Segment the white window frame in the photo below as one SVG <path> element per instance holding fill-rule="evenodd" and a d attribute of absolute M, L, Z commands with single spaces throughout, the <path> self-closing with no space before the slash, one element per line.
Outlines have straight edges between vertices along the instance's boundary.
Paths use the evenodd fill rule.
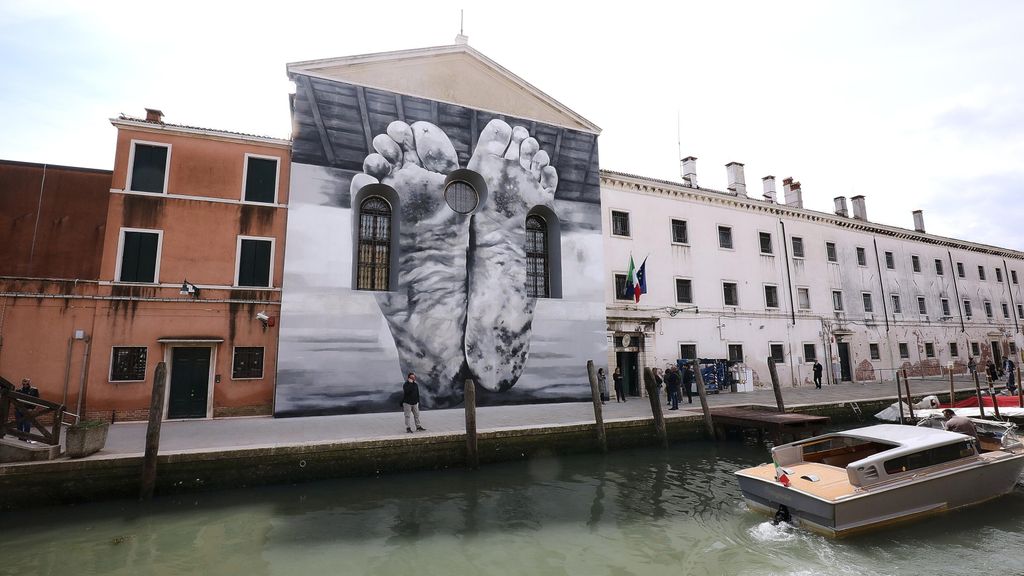
<path fill-rule="evenodd" d="M 940 305 L 943 317 L 951 317 L 951 309 L 949 303 L 949 298 L 940 298 Z"/>
<path fill-rule="evenodd" d="M 682 346 L 693 346 L 694 350 L 694 359 L 700 358 L 698 344 L 696 341 L 677 341 L 676 349 L 682 357 Z"/>
<path fill-rule="evenodd" d="M 774 257 L 774 240 L 773 235 L 771 232 L 760 230 L 758 230 L 757 234 L 759 253 L 762 256 L 770 256 Z M 761 234 L 766 234 L 768 238 L 769 248 L 770 252 L 763 252 L 761 244 Z"/>
<path fill-rule="evenodd" d="M 880 347 L 879 343 L 875 342 L 869 342 L 869 361 L 880 361 L 881 357 L 880 351 Z"/>
<path fill-rule="evenodd" d="M 781 309 L 781 301 L 778 284 L 766 283 L 763 286 L 764 302 L 765 308 L 769 310 L 777 310 Z M 767 295 L 767 288 L 770 287 L 775 288 L 776 306 L 769 306 Z"/>
<path fill-rule="evenodd" d="M 838 246 L 836 242 L 830 241 L 826 241 L 825 246 L 826 262 L 831 263 L 838 263 L 839 259 L 838 250 Z M 831 244 L 834 258 L 829 258 L 829 246 Z"/>
<path fill-rule="evenodd" d="M 935 346 L 934 342 L 924 342 L 925 358 L 938 358 L 938 352 Z M 929 355 L 928 351 L 929 345 L 931 348 L 931 354 Z"/>
<path fill-rule="evenodd" d="M 274 289 L 274 279 L 276 251 L 276 238 L 272 237 L 263 237 L 243 235 L 238 235 L 236 242 L 236 252 L 233 285 L 234 288 L 250 289 L 260 290 L 258 289 Z M 269 286 L 239 286 L 239 280 L 240 260 L 241 244 L 243 240 L 258 240 L 271 242 L 271 248 L 268 280 Z"/>
<path fill-rule="evenodd" d="M 277 156 L 264 155 L 249 153 L 245 153 L 243 167 L 241 192 L 240 201 L 244 204 L 248 204 L 268 206 L 276 205 L 279 197 L 281 158 Z M 246 200 L 245 196 L 248 172 L 249 158 L 253 158 L 276 161 L 275 179 L 274 188 L 274 195 L 272 203 Z"/>
<path fill-rule="evenodd" d="M 845 304 L 842 290 L 832 290 L 832 294 L 833 312 L 845 312 Z M 838 294 L 838 300 L 836 297 Z"/>
<path fill-rule="evenodd" d="M 869 310 L 865 308 L 864 311 L 865 313 L 874 314 L 873 297 L 873 293 L 865 291 L 860 294 L 862 294 L 862 307 L 866 303 L 870 304 L 871 309 Z"/>
<path fill-rule="evenodd" d="M 890 300 L 891 306 L 893 310 L 893 314 L 902 314 L 902 301 L 899 294 L 890 294 Z"/>
<path fill-rule="evenodd" d="M 146 348 L 146 367 L 143 374 L 148 374 L 150 356 L 147 345 L 112 344 L 110 347 L 110 352 L 108 366 L 108 383 L 117 384 L 141 382 L 145 382 L 148 380 L 145 377 L 140 380 L 113 380 L 113 354 L 114 348 Z"/>
<path fill-rule="evenodd" d="M 119 232 L 118 249 L 113 282 L 118 284 L 141 285 L 154 285 L 160 283 L 160 269 L 162 253 L 162 246 L 163 230 L 157 229 L 147 229 L 122 227 Z M 158 237 L 155 266 L 154 267 L 154 279 L 152 283 L 142 282 L 128 282 L 120 280 L 122 267 L 125 232 L 157 233 Z"/>
<path fill-rule="evenodd" d="M 617 208 L 609 208 L 609 236 L 613 238 L 632 238 L 632 234 L 633 230 L 631 213 L 630 211 Z M 625 214 L 627 217 L 629 234 L 625 235 L 615 234 L 614 215 L 616 212 Z"/>
<path fill-rule="evenodd" d="M 918 313 L 922 316 L 927 316 L 928 313 L 927 308 L 927 304 L 925 296 L 918 296 L 917 299 Z M 922 307 L 924 309 L 922 312 Z"/>
<path fill-rule="evenodd" d="M 937 276 L 944 276 L 944 270 L 943 261 L 940 259 L 934 259 L 935 268 L 935 272 Z"/>
<path fill-rule="evenodd" d="M 888 270 L 895 270 L 895 256 L 893 251 L 883 251 L 883 259 L 885 263 L 885 268 Z"/>
<path fill-rule="evenodd" d="M 1009 304 L 1005 302 L 1001 302 L 1001 310 L 1003 314 L 1004 319 L 1010 319 L 1011 317 L 1009 306 Z"/>
<path fill-rule="evenodd" d="M 912 254 L 911 257 L 911 265 L 912 273 L 918 274 L 922 273 L 922 268 L 920 255 Z M 916 269 L 913 267 L 916 260 Z"/>
<path fill-rule="evenodd" d="M 786 351 L 785 343 L 780 341 L 768 341 L 769 353 L 769 358 L 771 358 L 775 364 L 780 365 L 786 365 Z M 772 346 L 782 346 L 782 357 L 781 361 L 775 361 L 774 357 L 772 354 Z"/>
<path fill-rule="evenodd" d="M 812 308 L 810 296 L 810 291 L 809 287 L 797 287 L 797 304 L 799 310 L 811 310 Z M 801 289 L 805 291 L 807 295 L 807 307 L 803 306 L 803 304 L 800 300 L 800 293 Z"/>
<path fill-rule="evenodd" d="M 671 244 L 679 246 L 690 246 L 689 238 L 690 234 L 690 228 L 689 230 L 688 220 L 672 217 L 674 218 L 670 218 L 670 224 L 669 228 Z M 686 242 L 679 242 L 675 240 L 674 233 L 675 226 L 674 225 L 676 221 L 684 223 L 686 230 Z"/>
<path fill-rule="evenodd" d="M 718 249 L 722 250 L 735 251 L 736 240 L 733 226 L 724 224 L 716 224 L 715 228 L 716 236 L 716 242 Z M 721 238 L 720 229 L 725 228 L 729 229 L 729 234 L 731 246 L 729 247 L 723 247 L 721 244 Z"/>
<path fill-rule="evenodd" d="M 815 342 L 802 342 L 801 351 L 803 355 L 803 362 L 808 364 L 812 363 L 817 362 L 817 347 Z M 807 346 L 811 346 L 814 350 L 815 358 L 811 359 L 806 358 L 806 350 Z"/>
<path fill-rule="evenodd" d="M 990 300 L 983 300 L 983 309 L 985 312 L 986 318 L 990 319 L 994 318 L 994 310 L 992 304 Z"/>
<path fill-rule="evenodd" d="M 265 378 L 266 370 L 266 361 L 267 357 L 266 350 L 266 346 L 242 346 L 236 345 L 232 347 L 231 365 L 231 380 L 234 381 L 261 380 Z M 245 378 L 235 378 L 233 373 L 237 349 L 238 347 L 251 348 L 263 348 L 263 364 L 261 368 L 261 374 L 259 377 Z"/>
<path fill-rule="evenodd" d="M 722 280 L 721 284 L 722 288 L 721 293 L 723 298 L 722 302 L 724 307 L 736 308 L 740 306 L 739 301 L 739 284 L 737 281 L 727 280 Z M 726 284 L 732 284 L 735 288 L 736 304 L 730 304 L 726 303 L 725 292 L 724 288 Z"/>
<path fill-rule="evenodd" d="M 688 277 L 674 277 L 673 286 L 673 296 L 675 304 L 683 304 L 692 305 L 695 299 L 693 279 Z M 678 288 L 677 281 L 679 280 L 684 280 L 689 281 L 690 285 L 690 302 L 681 302 L 678 298 Z"/>
<path fill-rule="evenodd" d="M 969 319 L 973 318 L 973 308 L 970 299 L 963 299 L 962 302 L 965 318 Z"/>
<path fill-rule="evenodd" d="M 793 253 L 792 257 L 795 259 L 805 259 L 806 255 L 806 245 L 803 241 L 803 237 L 791 236 L 791 244 L 790 248 Z M 801 248 L 802 254 L 798 256 L 796 254 L 795 243 L 799 240 Z"/>
<path fill-rule="evenodd" d="M 169 170 L 172 152 L 172 144 L 169 143 L 132 139 L 130 143 L 130 147 L 125 186 L 125 190 L 129 192 L 143 194 L 168 194 Z M 167 149 L 163 187 L 163 191 L 158 193 L 136 190 L 132 189 L 134 166 L 134 160 L 136 144 L 159 147 L 163 147 Z"/>
<path fill-rule="evenodd" d="M 857 259 L 858 266 L 866 268 L 868 266 L 867 261 L 867 257 L 866 248 L 858 246 L 855 250 L 855 255 Z M 864 253 L 864 260 L 861 264 L 860 257 L 860 253 Z"/>
<path fill-rule="evenodd" d="M 951 358 L 959 358 L 959 347 L 957 342 L 949 342 L 948 351 Z"/>

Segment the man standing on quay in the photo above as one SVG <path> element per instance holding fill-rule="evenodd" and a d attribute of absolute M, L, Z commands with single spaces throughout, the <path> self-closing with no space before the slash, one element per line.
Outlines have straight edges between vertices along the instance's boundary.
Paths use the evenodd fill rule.
<path fill-rule="evenodd" d="M 416 375 L 411 371 L 403 385 L 403 396 L 402 403 L 407 433 L 413 433 L 414 431 L 412 427 L 414 422 L 417 431 L 425 431 L 425 428 L 421 426 L 419 412 L 419 395 L 418 386 L 416 382 Z"/>
<path fill-rule="evenodd" d="M 813 374 L 815 386 L 818 390 L 822 387 L 821 382 L 823 368 L 819 361 L 815 361 L 813 368 Z"/>

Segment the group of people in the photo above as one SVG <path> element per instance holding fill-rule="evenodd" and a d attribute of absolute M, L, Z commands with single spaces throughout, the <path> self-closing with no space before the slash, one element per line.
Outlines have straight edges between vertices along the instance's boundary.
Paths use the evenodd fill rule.
<path fill-rule="evenodd" d="M 668 405 L 671 410 L 677 410 L 681 397 L 682 392 L 685 391 L 688 402 L 692 403 L 694 377 L 694 369 L 692 363 L 686 363 L 684 370 L 680 373 L 679 367 L 668 365 L 663 373 L 659 368 L 651 369 L 659 391 L 663 386 L 666 388 Z M 613 385 L 617 403 L 629 401 L 624 389 L 621 370 L 617 365 L 612 374 Z M 597 371 L 597 378 L 600 396 L 602 403 L 610 402 L 610 398 L 605 370 L 602 368 Z"/>
<path fill-rule="evenodd" d="M 1016 393 L 1016 364 L 1009 358 L 1005 358 L 1003 362 L 1002 373 L 997 367 L 995 363 L 990 359 L 985 366 L 985 373 L 989 382 L 995 383 L 1001 378 L 1002 374 L 1006 374 L 1006 390 L 1011 394 Z M 968 370 L 972 376 L 976 375 L 978 367 L 976 360 L 971 356 L 968 361 Z"/>

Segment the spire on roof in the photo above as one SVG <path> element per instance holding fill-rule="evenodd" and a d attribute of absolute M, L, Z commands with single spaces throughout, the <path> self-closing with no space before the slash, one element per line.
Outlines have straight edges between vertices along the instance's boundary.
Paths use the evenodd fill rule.
<path fill-rule="evenodd" d="M 468 36 L 463 33 L 464 15 L 464 11 L 460 9 L 460 27 L 459 34 L 455 38 L 455 45 L 468 45 Z"/>

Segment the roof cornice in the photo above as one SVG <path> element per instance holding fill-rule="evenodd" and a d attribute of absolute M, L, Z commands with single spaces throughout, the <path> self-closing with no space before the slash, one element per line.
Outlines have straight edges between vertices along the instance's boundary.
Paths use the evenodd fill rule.
<path fill-rule="evenodd" d="M 145 120 L 128 118 L 110 118 L 111 124 L 118 128 L 134 129 L 145 132 L 156 133 L 168 133 L 204 137 L 217 140 L 239 143 L 254 143 L 273 147 L 290 149 L 292 140 L 246 134 L 188 126 L 151 122 Z"/>

